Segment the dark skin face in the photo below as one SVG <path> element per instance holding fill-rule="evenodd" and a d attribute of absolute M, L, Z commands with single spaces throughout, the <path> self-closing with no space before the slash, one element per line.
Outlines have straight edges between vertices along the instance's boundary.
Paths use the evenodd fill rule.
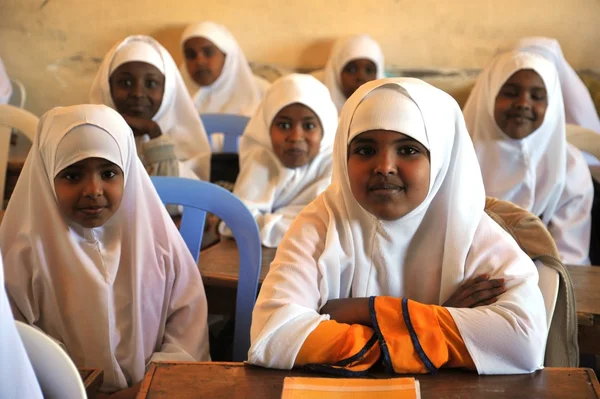
<path fill-rule="evenodd" d="M 420 142 L 399 132 L 383 130 L 372 130 L 360 134 L 353 139 L 348 148 L 348 171 L 351 190 L 358 203 L 366 210 L 379 219 L 389 221 L 396 220 L 406 215 L 422 203 L 425 199 L 429 191 L 430 169 L 429 152 Z"/>
<path fill-rule="evenodd" d="M 303 166 L 309 163 L 318 155 L 323 134 L 323 130 L 319 119 L 315 113 L 308 107 L 302 104 L 296 103 L 287 106 L 280 110 L 274 118 L 270 129 L 270 133 L 273 149 L 275 153 L 286 168 L 295 168 Z"/>
<path fill-rule="evenodd" d="M 199 86 L 208 86 L 214 83 L 220 75 L 224 66 L 226 55 L 208 39 L 201 37 L 194 37 L 184 41 L 183 50 L 187 69 L 190 75 Z"/>
<path fill-rule="evenodd" d="M 355 59 L 347 63 L 342 70 L 341 75 L 341 85 L 343 94 L 348 98 L 363 84 L 369 81 L 375 80 L 377 76 L 377 67 L 375 63 L 368 59 Z"/>
<path fill-rule="evenodd" d="M 536 72 L 530 69 L 524 69 L 516 72 L 506 81 L 500 90 L 495 100 L 494 115 L 496 123 L 503 132 L 508 136 L 514 139 L 522 139 L 528 136 L 538 129 L 543 122 L 548 103 L 546 88 L 542 79 Z"/>
<path fill-rule="evenodd" d="M 109 220 L 119 208 L 123 194 L 124 184 L 124 176 L 122 171 L 117 165 L 103 158 L 88 158 L 71 165 L 59 172 L 54 179 L 55 191 L 59 208 L 65 217 L 85 228 L 92 228 L 101 226 Z"/>
<path fill-rule="evenodd" d="M 163 99 L 165 82 L 165 77 L 156 67 L 148 63 L 135 61 L 122 64 L 112 73 L 109 80 L 111 95 L 117 111 L 124 117 L 136 136 L 148 134 L 153 138 L 161 134 L 160 128 L 152 119 L 159 109 Z"/>

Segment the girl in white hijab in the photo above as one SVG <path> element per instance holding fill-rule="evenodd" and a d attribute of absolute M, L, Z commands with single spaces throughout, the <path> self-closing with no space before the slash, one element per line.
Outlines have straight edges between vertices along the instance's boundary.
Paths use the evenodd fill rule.
<path fill-rule="evenodd" d="M 0 338 L 0 380 L 0 398 L 21 398 L 42 399 L 43 396 L 35 374 L 15 324 L 4 285 L 4 272 L 1 258 L 0 260 Z"/>
<path fill-rule="evenodd" d="M 7 73 L 4 64 L 0 58 L 0 104 L 8 104 L 12 94 L 12 85 L 9 77 Z"/>
<path fill-rule="evenodd" d="M 271 86 L 258 110 L 249 123 L 240 141 L 240 172 L 233 191 L 246 205 L 254 216 L 259 227 L 263 246 L 276 247 L 293 220 L 302 209 L 319 195 L 330 183 L 332 168 L 332 149 L 338 115 L 325 86 L 312 76 L 300 74 L 293 74 L 279 79 Z M 227 235 L 231 234 L 223 223 L 220 227 L 221 234 Z"/>
<path fill-rule="evenodd" d="M 366 82 L 385 77 L 384 57 L 379 44 L 368 35 L 356 35 L 337 40 L 333 48 L 324 70 L 315 72 L 314 76 L 321 80 L 329 90 L 339 113 L 347 99 L 358 87 Z"/>
<path fill-rule="evenodd" d="M 557 70 L 564 103 L 566 123 L 581 126 L 594 131 L 600 134 L 600 119 L 589 91 L 581 79 L 564 57 L 560 44 L 556 39 L 543 37 L 526 37 L 508 45 L 500 47 L 496 53 L 500 53 L 514 51 L 523 51 L 538 54 L 552 62 L 555 66 Z"/>
<path fill-rule="evenodd" d="M 527 51 L 517 51 L 498 54 L 480 75 L 464 108 L 465 119 L 479 159 L 487 195 L 512 202 L 540 217 L 553 237 L 565 264 L 589 265 L 589 253 L 593 188 L 590 172 L 581 153 L 574 147 L 567 143 L 565 133 L 565 115 L 558 73 L 553 63 L 543 56 Z"/>
<path fill-rule="evenodd" d="M 210 177 L 210 164 L 211 150 L 204 127 L 188 96 L 182 79 L 170 54 L 153 38 L 146 36 L 130 36 L 113 47 L 104 58 L 91 89 L 90 98 L 91 103 L 107 105 L 121 113 L 134 132 L 138 154 L 150 175 L 175 176 L 199 179 L 208 181 Z"/>
<path fill-rule="evenodd" d="M 168 215 L 136 153 L 132 131 L 120 115 L 104 105 L 79 105 L 51 110 L 41 118 L 36 136 L 0 228 L 0 246 L 6 268 L 6 286 L 15 317 L 40 329 L 63 345 L 77 367 L 104 369 L 104 383 L 100 390 L 108 393 L 129 388 L 134 395 L 150 361 L 162 360 L 209 361 L 206 299 L 199 271 L 182 238 Z"/>
<path fill-rule="evenodd" d="M 181 45 L 185 60 L 180 69 L 190 95 L 199 113 L 226 113 L 252 116 L 259 105 L 265 92 L 270 85 L 267 81 L 254 75 L 243 52 L 234 37 L 224 26 L 211 22 L 201 22 L 187 27 L 181 38 Z"/>
<path fill-rule="evenodd" d="M 281 243 L 261 290 L 253 314 L 249 362 L 262 366 L 286 369 L 296 366 L 345 374 L 367 370 L 381 358 L 388 372 L 405 373 L 435 372 L 440 367 L 473 367 L 481 374 L 525 373 L 535 371 L 542 363 L 546 337 L 546 317 L 536 269 L 514 240 L 484 212 L 485 193 L 476 158 L 458 105 L 449 95 L 419 80 L 408 78 L 376 80 L 361 86 L 343 107 L 334 147 L 334 167 L 331 185 L 297 217 Z M 496 301 L 483 298 L 478 308 L 455 308 L 450 306 L 465 281 L 469 284 L 475 279 L 497 293 Z"/>

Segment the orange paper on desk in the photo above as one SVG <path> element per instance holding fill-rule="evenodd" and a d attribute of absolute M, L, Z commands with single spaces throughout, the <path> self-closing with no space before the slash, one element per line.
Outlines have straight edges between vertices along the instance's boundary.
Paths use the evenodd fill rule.
<path fill-rule="evenodd" d="M 413 378 L 373 379 L 326 378 L 294 377 L 285 377 L 282 395 L 282 399 L 294 399 L 298 398 L 307 399 L 318 399 L 323 398 L 334 399 L 338 398 L 343 399 L 351 398 L 356 399 L 369 399 L 376 397 L 379 399 L 391 398 L 398 399 L 420 399 L 420 391 L 418 381 Z"/>

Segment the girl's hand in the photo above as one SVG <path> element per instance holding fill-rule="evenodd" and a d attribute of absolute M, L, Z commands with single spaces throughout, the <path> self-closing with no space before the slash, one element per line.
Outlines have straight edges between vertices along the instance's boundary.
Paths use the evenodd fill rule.
<path fill-rule="evenodd" d="M 505 279 L 489 279 L 488 275 L 484 274 L 467 281 L 442 305 L 446 307 L 463 308 L 471 308 L 488 305 L 496 302 L 498 296 L 506 292 Z"/>

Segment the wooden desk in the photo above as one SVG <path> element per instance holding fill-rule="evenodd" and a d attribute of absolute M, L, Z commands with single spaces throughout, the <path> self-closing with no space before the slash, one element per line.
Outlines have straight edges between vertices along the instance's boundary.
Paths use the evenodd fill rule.
<path fill-rule="evenodd" d="M 205 250 L 201 251 L 199 261 L 199 266 L 203 281 L 205 286 L 216 287 L 223 287 L 236 289 L 238 280 L 239 270 L 239 254 L 236 242 L 230 239 L 223 239 L 222 241 Z M 263 281 L 275 256 L 276 249 L 263 247 L 262 250 L 262 259 L 259 283 Z"/>
<path fill-rule="evenodd" d="M 596 363 L 600 366 L 600 267 L 596 266 L 591 267 L 573 266 L 567 266 L 575 287 L 576 301 L 576 306 L 579 326 L 578 337 L 580 352 L 596 355 Z"/>
<path fill-rule="evenodd" d="M 316 376 L 296 371 L 271 370 L 235 363 L 172 363 L 167 362 L 152 364 L 145 376 L 137 399 L 186 398 L 262 398 L 280 399 L 284 378 L 288 376 Z M 416 376 L 420 383 L 421 395 L 423 399 L 432 398 L 508 398 L 512 399 L 525 398 L 600 398 L 600 387 L 593 371 L 585 369 L 546 368 L 533 374 L 501 376 L 480 376 L 474 373 L 457 371 L 442 372 L 436 376 L 428 375 L 420 375 Z M 381 374 L 372 376 L 378 378 L 390 378 Z"/>
<path fill-rule="evenodd" d="M 97 393 L 103 382 L 103 370 L 99 369 L 85 369 L 83 368 L 78 370 L 83 381 L 88 399 L 96 399 Z"/>

